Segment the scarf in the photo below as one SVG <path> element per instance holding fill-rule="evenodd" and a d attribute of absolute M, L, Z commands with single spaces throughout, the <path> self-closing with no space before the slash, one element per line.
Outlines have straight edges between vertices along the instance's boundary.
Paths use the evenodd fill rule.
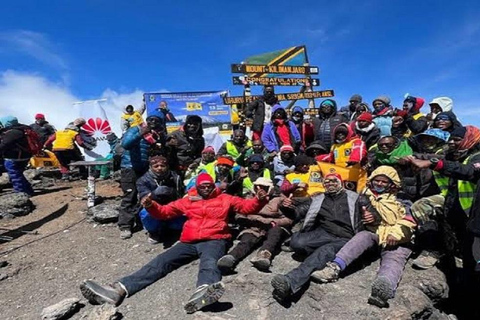
<path fill-rule="evenodd" d="M 387 154 L 385 154 L 379 151 L 376 152 L 376 159 L 380 164 L 385 165 L 392 165 L 397 164 L 399 158 L 402 158 L 408 155 L 412 155 L 413 151 L 406 140 L 400 142 L 398 146 L 391 152 Z"/>
<path fill-rule="evenodd" d="M 355 126 L 356 130 L 362 133 L 368 133 L 374 129 L 375 125 L 375 123 L 372 123 L 365 128 L 361 128 L 358 126 L 358 122 L 355 122 Z"/>
<path fill-rule="evenodd" d="M 459 151 L 468 150 L 470 149 L 477 144 L 480 143 L 480 129 L 474 126 L 468 125 L 464 127 L 467 129 L 464 137 L 460 144 L 458 149 Z"/>

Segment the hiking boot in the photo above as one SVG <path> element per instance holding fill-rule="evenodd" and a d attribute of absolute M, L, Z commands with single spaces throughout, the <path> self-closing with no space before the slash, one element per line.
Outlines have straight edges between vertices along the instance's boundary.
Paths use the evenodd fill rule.
<path fill-rule="evenodd" d="M 277 274 L 272 278 L 271 283 L 271 284 L 274 289 L 273 293 L 273 297 L 281 302 L 289 298 L 292 293 L 291 291 L 291 287 L 290 283 L 288 279 L 285 275 L 281 274 Z"/>
<path fill-rule="evenodd" d="M 185 311 L 189 314 L 193 313 L 201 309 L 218 301 L 224 293 L 225 289 L 223 282 L 218 282 L 213 284 L 208 285 L 206 284 L 199 287 L 196 290 L 192 295 L 189 300 L 184 307 Z"/>
<path fill-rule="evenodd" d="M 120 232 L 120 238 L 123 239 L 128 239 L 132 237 L 132 233 L 131 230 L 127 229 L 121 229 Z"/>
<path fill-rule="evenodd" d="M 257 269 L 261 271 L 268 271 L 271 264 L 271 260 L 272 254 L 267 250 L 259 250 L 257 253 L 250 261 L 256 269 Z"/>
<path fill-rule="evenodd" d="M 126 291 L 125 290 L 120 283 L 117 282 L 112 285 L 107 285 L 103 286 L 91 280 L 86 280 L 80 285 L 80 289 L 83 296 L 92 304 L 102 304 L 106 303 L 111 304 L 115 306 L 119 306 L 122 302 L 126 295 Z"/>
<path fill-rule="evenodd" d="M 154 245 L 159 244 L 161 240 L 160 236 L 155 234 L 149 233 L 148 232 L 148 237 L 147 242 L 152 245 Z"/>
<path fill-rule="evenodd" d="M 368 300 L 368 303 L 376 306 L 380 308 L 388 308 L 389 306 L 388 300 L 394 297 L 394 291 L 390 280 L 386 277 L 381 276 L 376 278 L 372 284 L 372 290 L 371 295 Z"/>
<path fill-rule="evenodd" d="M 234 268 L 237 261 L 236 260 L 234 256 L 226 254 L 217 261 L 217 265 L 221 272 L 223 273 L 227 273 L 232 272 Z"/>
<path fill-rule="evenodd" d="M 433 251 L 429 251 L 423 250 L 417 258 L 412 261 L 412 265 L 416 268 L 424 270 L 429 269 L 436 265 L 439 261 L 440 257 L 441 257 L 439 253 Z"/>
<path fill-rule="evenodd" d="M 338 280 L 341 271 L 340 267 L 337 263 L 333 262 L 328 262 L 324 268 L 320 270 L 314 271 L 311 275 L 311 279 L 315 282 L 323 283 L 334 282 Z"/>

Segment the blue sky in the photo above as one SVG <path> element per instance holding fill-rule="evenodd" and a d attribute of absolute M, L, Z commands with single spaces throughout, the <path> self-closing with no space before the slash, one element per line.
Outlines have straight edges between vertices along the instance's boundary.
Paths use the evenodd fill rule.
<path fill-rule="evenodd" d="M 105 97 L 112 101 L 112 110 L 117 110 L 125 103 L 137 102 L 143 91 L 195 91 L 227 89 L 234 95 L 241 94 L 241 88 L 231 85 L 230 64 L 238 62 L 249 56 L 297 45 L 306 45 L 311 64 L 320 67 L 321 89 L 334 89 L 339 105 L 346 105 L 351 94 L 360 93 L 368 103 L 381 94 L 389 94 L 395 106 L 400 106 L 405 93 L 424 97 L 428 101 L 437 96 L 448 96 L 454 99 L 454 110 L 465 123 L 480 125 L 480 2 L 476 1 L 307 1 L 125 1 L 121 0 L 71 1 L 16 1 L 3 2 L 0 15 L 0 110 L 19 113 L 25 118 L 46 109 L 54 120 L 60 121 L 68 104 L 72 101 Z M 255 88 L 253 93 L 259 93 L 261 88 Z M 288 91 L 299 90 L 292 86 Z"/>

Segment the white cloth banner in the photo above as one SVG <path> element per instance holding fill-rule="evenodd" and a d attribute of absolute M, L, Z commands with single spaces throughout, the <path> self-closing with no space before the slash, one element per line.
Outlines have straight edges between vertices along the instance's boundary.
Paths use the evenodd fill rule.
<path fill-rule="evenodd" d="M 83 149 L 86 160 L 94 160 L 105 157 L 110 151 L 110 147 L 106 139 L 106 135 L 112 132 L 106 113 L 101 104 L 105 100 L 91 100 L 82 102 L 75 103 L 75 105 L 78 109 L 79 116 L 86 120 L 86 124 L 82 128 L 82 138 L 88 142 L 89 141 L 96 145 L 92 151 Z"/>

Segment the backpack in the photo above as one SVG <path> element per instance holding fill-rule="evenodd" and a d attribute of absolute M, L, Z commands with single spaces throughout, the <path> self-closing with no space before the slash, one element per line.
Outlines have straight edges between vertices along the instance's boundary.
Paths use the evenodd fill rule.
<path fill-rule="evenodd" d="M 27 126 L 21 128 L 23 129 L 23 130 L 28 143 L 28 150 L 32 155 L 36 155 L 40 153 L 43 147 L 42 143 L 41 142 L 40 137 L 36 131 L 31 128 Z"/>

